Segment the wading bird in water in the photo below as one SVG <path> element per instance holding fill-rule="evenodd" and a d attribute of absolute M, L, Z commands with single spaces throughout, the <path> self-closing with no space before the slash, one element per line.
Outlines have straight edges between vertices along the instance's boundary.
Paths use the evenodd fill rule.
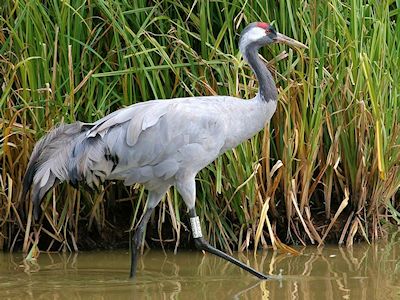
<path fill-rule="evenodd" d="M 202 236 L 200 222 L 195 209 L 196 192 L 195 185 L 195 177 L 197 173 L 226 151 L 233 148 L 262 130 L 275 112 L 277 104 L 277 90 L 271 74 L 258 55 L 259 47 L 274 43 L 284 43 L 293 47 L 306 48 L 303 44 L 275 31 L 274 27 L 266 23 L 258 22 L 249 24 L 242 32 L 239 44 L 240 51 L 254 72 L 259 82 L 259 91 L 252 100 L 244 100 L 229 96 L 194 97 L 142 102 L 116 111 L 93 123 L 84 123 L 62 124 L 52 130 L 35 144 L 25 175 L 22 194 L 26 196 L 31 186 L 35 219 L 39 217 L 41 200 L 50 189 L 58 183 L 66 181 L 75 186 L 81 182 L 93 188 L 97 187 L 106 180 L 123 180 L 127 186 L 137 183 L 143 184 L 148 191 L 146 208 L 131 240 L 131 277 L 135 277 L 138 257 L 143 241 L 143 234 L 152 212 L 172 185 L 176 187 L 188 209 L 193 237 L 197 248 L 214 254 L 263 279 L 268 277 L 210 245 Z"/>

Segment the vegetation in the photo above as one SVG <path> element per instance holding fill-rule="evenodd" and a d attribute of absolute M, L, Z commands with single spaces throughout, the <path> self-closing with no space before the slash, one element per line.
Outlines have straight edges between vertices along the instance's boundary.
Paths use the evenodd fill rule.
<path fill-rule="evenodd" d="M 240 31 L 251 21 L 273 22 L 277 30 L 309 45 L 309 50 L 297 52 L 282 45 L 275 45 L 261 51 L 275 77 L 279 91 L 278 109 L 271 122 L 262 133 L 219 158 L 198 175 L 197 209 L 210 242 L 227 251 L 261 247 L 284 247 L 281 242 L 299 244 L 335 242 L 350 245 L 356 240 L 375 240 L 384 234 L 384 225 L 389 222 L 400 223 L 399 203 L 400 169 L 400 0 L 368 1 L 364 0 L 292 1 L 231 0 L 207 1 L 161 0 L 157 1 L 53 0 L 8 0 L 0 8 L 0 125 L 2 133 L 0 140 L 0 249 L 29 249 L 37 242 L 41 250 L 73 249 L 89 247 L 92 240 L 115 243 L 115 239 L 126 240 L 126 231 L 137 223 L 145 203 L 145 192 L 141 186 L 124 187 L 120 184 L 107 183 L 102 191 L 95 193 L 62 185 L 54 189 L 43 202 L 45 213 L 33 226 L 31 203 L 20 198 L 23 177 L 30 154 L 36 141 L 58 123 L 77 121 L 92 122 L 121 107 L 146 100 L 203 95 L 230 95 L 245 98 L 254 97 L 258 86 L 254 76 L 239 54 L 237 44 Z M 168 245 L 177 246 L 187 239 L 185 208 L 176 191 L 171 190 L 156 212 L 147 235 L 148 243 L 158 238 Z"/>

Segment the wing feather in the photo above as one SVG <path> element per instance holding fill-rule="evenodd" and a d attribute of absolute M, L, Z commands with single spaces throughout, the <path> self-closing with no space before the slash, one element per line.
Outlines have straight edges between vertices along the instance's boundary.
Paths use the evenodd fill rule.
<path fill-rule="evenodd" d="M 157 124 L 162 116 L 163 116 L 169 112 L 174 103 L 170 101 L 153 101 L 149 102 L 139 103 L 119 110 L 94 123 L 92 128 L 86 134 L 87 137 L 94 137 L 99 134 L 103 137 L 108 131 L 111 128 L 124 123 L 129 122 L 126 134 L 126 141 L 129 146 L 135 145 L 140 134 L 147 129 Z"/>

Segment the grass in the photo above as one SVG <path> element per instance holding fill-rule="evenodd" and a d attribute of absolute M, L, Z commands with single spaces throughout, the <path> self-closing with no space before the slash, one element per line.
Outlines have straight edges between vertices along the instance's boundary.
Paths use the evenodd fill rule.
<path fill-rule="evenodd" d="M 250 22 L 261 20 L 274 23 L 278 31 L 308 44 L 310 50 L 300 53 L 281 45 L 275 45 L 261 51 L 274 75 L 279 91 L 278 109 L 271 122 L 262 133 L 222 156 L 198 175 L 197 209 L 210 242 L 228 251 L 262 247 L 283 247 L 280 241 L 295 244 L 323 244 L 329 242 L 350 245 L 357 240 L 373 241 L 385 234 L 384 225 L 391 222 L 399 224 L 400 98 L 400 4 L 399 0 L 371 1 L 301 1 L 297 0 L 276 2 L 235 0 L 231 1 L 136 1 L 70 0 L 22 1 L 6 1 L 0 9 L 0 126 L 2 131 L 0 154 L 1 165 L 0 188 L 0 249 L 23 248 L 26 252 L 34 243 L 47 242 L 41 249 L 76 249 L 86 237 L 81 231 L 99 232 L 102 239 L 121 228 L 128 229 L 130 220 L 117 221 L 113 211 L 130 207 L 131 227 L 137 223 L 146 200 L 142 186 L 127 188 L 107 184 L 102 192 L 95 194 L 62 185 L 49 194 L 44 201 L 47 208 L 38 226 L 32 226 L 31 203 L 20 199 L 22 178 L 34 143 L 57 123 L 79 121 L 92 122 L 121 107 L 146 100 L 203 95 L 229 95 L 251 99 L 258 90 L 254 76 L 239 54 L 237 44 L 240 31 Z M 154 216 L 151 237 L 170 241 L 177 247 L 185 235 L 185 208 L 176 191 L 171 190 Z"/>

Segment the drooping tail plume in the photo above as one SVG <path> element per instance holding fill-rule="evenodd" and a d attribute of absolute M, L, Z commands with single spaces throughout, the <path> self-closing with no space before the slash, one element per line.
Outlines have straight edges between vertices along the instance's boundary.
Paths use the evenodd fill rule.
<path fill-rule="evenodd" d="M 23 183 L 23 191 L 22 196 L 26 198 L 30 188 L 32 187 L 32 198 L 34 206 L 34 218 L 38 219 L 40 211 L 40 202 L 47 192 L 55 185 L 60 182 L 72 180 L 70 179 L 71 168 L 74 168 L 78 161 L 81 161 L 79 157 L 75 157 L 75 164 L 73 160 L 74 156 L 73 154 L 77 143 L 82 143 L 85 138 L 85 132 L 90 126 L 80 122 L 70 124 L 62 124 L 52 130 L 40 140 L 36 144 L 31 155 L 25 175 Z"/>

